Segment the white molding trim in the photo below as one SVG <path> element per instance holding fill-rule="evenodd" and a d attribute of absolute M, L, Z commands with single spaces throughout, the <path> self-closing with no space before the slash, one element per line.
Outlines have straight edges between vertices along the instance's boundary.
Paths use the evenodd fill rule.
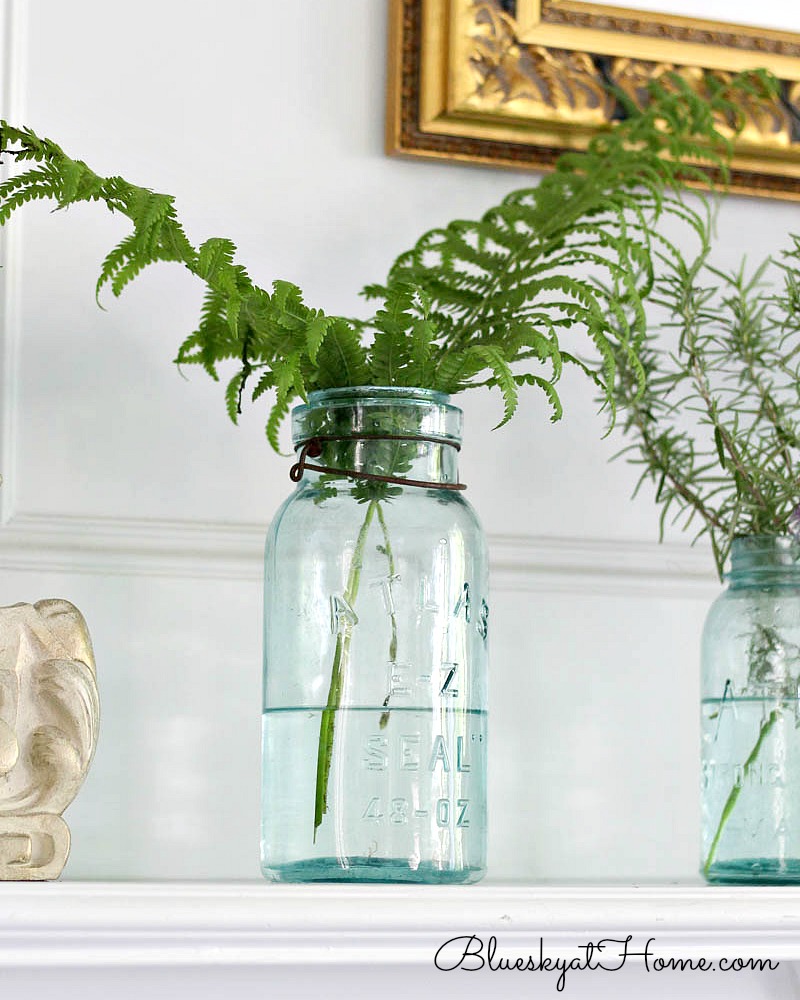
<path fill-rule="evenodd" d="M 71 516 L 18 513 L 0 532 L 0 564 L 6 570 L 181 577 L 250 581 L 259 581 L 266 525 Z M 538 592 L 557 592 L 626 595 L 646 594 L 667 597 L 713 597 L 719 590 L 708 551 L 686 545 L 600 539 L 554 538 L 489 534 L 489 546 L 493 589 Z"/>
<path fill-rule="evenodd" d="M 17 513 L 9 524 L 0 530 L 0 565 L 7 570 L 36 570 L 45 572 L 182 577 L 253 581 L 261 579 L 261 565 L 266 526 L 217 522 L 201 522 L 73 516 Z"/>
<path fill-rule="evenodd" d="M 604 595 L 649 596 L 713 599 L 719 592 L 720 586 L 714 570 L 710 548 L 685 544 L 626 540 L 543 537 L 490 534 L 488 538 L 493 589 Z"/>
<path fill-rule="evenodd" d="M 539 954 L 540 937 L 546 956 L 579 959 L 587 942 L 633 935 L 630 947 L 639 950 L 653 937 L 652 951 L 661 958 L 759 958 L 782 962 L 800 960 L 800 890 L 790 888 L 497 886 L 449 887 L 271 885 L 264 883 L 76 883 L 0 884 L 0 966 L 223 965 L 270 965 L 415 964 L 431 966 L 438 948 L 455 935 L 497 936 L 498 954 L 514 957 Z"/>

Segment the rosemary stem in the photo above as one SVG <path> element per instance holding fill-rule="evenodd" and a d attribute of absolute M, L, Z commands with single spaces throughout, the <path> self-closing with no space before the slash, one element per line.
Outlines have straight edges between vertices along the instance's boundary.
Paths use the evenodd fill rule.
<path fill-rule="evenodd" d="M 718 826 L 703 867 L 703 872 L 706 877 L 708 876 L 725 826 L 735 806 L 743 786 L 743 781 L 734 784 L 724 805 Z M 780 715 L 780 707 L 776 707 L 762 723 L 759 735 L 753 748 L 745 762 L 743 770 L 743 778 L 747 777 L 748 772 L 757 759 L 763 744 Z"/>

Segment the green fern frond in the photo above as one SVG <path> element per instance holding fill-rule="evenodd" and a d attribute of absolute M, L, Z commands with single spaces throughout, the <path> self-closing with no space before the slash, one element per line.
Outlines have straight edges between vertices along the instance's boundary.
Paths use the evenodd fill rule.
<path fill-rule="evenodd" d="M 503 355 L 498 349 L 490 346 L 473 346 L 467 350 L 476 357 L 482 359 L 494 375 L 488 384 L 500 387 L 504 402 L 504 412 L 503 419 L 496 425 L 495 430 L 509 421 L 515 412 L 518 401 L 517 383 L 510 367 Z"/>
<path fill-rule="evenodd" d="M 102 179 L 92 172 L 83 161 L 65 160 L 59 175 L 59 187 L 57 196 L 58 208 L 65 208 L 78 201 L 95 200 L 100 197 L 102 185 Z"/>
<path fill-rule="evenodd" d="M 517 385 L 522 385 L 535 386 L 541 389 L 545 394 L 551 406 L 551 414 L 550 418 L 551 422 L 555 422 L 562 418 L 563 413 L 563 409 L 559 395 L 553 383 L 546 379 L 531 373 L 524 373 L 513 376 Z M 587 374 L 593 375 L 592 370 L 587 370 Z M 596 382 L 596 384 L 602 385 L 602 383 Z"/>
<path fill-rule="evenodd" d="M 242 300 L 238 292 L 235 291 L 228 295 L 226 302 L 225 312 L 227 324 L 232 336 L 237 337 L 239 333 L 239 316 L 242 305 Z"/>
<path fill-rule="evenodd" d="M 376 330 L 370 353 L 369 365 L 370 381 L 376 385 L 403 385 L 411 360 L 411 340 L 409 335 L 416 321 L 414 310 L 414 288 L 401 283 L 389 289 L 382 308 L 377 311 L 373 321 Z"/>
<path fill-rule="evenodd" d="M 197 256 L 197 274 L 213 287 L 232 284 L 231 290 L 235 289 L 235 283 L 231 283 L 231 268 L 237 247 L 229 239 L 213 237 L 201 244 Z"/>
<path fill-rule="evenodd" d="M 431 356 L 436 333 L 436 328 L 433 322 L 426 318 L 416 319 L 412 325 L 410 336 L 409 363 L 409 374 L 408 385 L 416 387 L 424 387 L 429 385 L 431 374 Z"/>
<path fill-rule="evenodd" d="M 476 220 L 460 219 L 428 231 L 395 261 L 385 282 L 367 285 L 362 294 L 380 303 L 367 320 L 332 316 L 305 304 L 300 288 L 288 281 L 275 281 L 270 291 L 254 284 L 243 266 L 235 263 L 236 247 L 230 240 L 214 236 L 195 248 L 179 223 L 173 198 L 114 176 L 104 178 L 30 130 L 0 122 L 0 152 L 30 167 L 0 183 L 0 225 L 25 203 L 48 198 L 60 209 L 81 201 L 100 201 L 129 220 L 132 228 L 102 261 L 96 295 L 108 284 L 116 296 L 147 266 L 160 261 L 178 262 L 207 285 L 199 325 L 181 344 L 175 360 L 180 364 L 200 364 L 215 379 L 219 363 L 234 360 L 239 366 L 225 393 L 227 411 L 235 420 L 248 377 L 259 373 L 253 399 L 275 392 L 267 423 L 267 438 L 277 451 L 279 426 L 293 401 L 314 390 L 376 383 L 437 389 L 451 394 L 479 384 L 499 389 L 503 397 L 503 425 L 516 410 L 519 385 L 537 386 L 547 394 L 557 420 L 562 407 L 554 386 L 564 362 L 578 365 L 602 390 L 613 420 L 620 370 L 641 393 L 649 373 L 647 356 L 640 360 L 646 335 L 645 304 L 653 292 L 662 255 L 679 262 L 678 244 L 659 233 L 660 221 L 669 216 L 702 239 L 707 214 L 683 203 L 680 190 L 711 166 L 725 176 L 732 145 L 715 123 L 738 121 L 737 95 L 762 93 L 773 81 L 763 74 L 722 82 L 709 78 L 702 97 L 676 75 L 653 85 L 650 105 L 639 109 L 620 91 L 616 96 L 627 117 L 594 135 L 585 151 L 561 154 L 554 170 L 535 186 L 511 193 Z M 578 362 L 572 343 L 580 340 L 592 346 L 592 359 Z"/>
<path fill-rule="evenodd" d="M 274 403 L 269 413 L 266 425 L 266 436 L 269 443 L 272 448 L 276 453 L 281 454 L 278 434 L 279 435 L 280 427 L 287 415 L 290 407 L 290 401 L 288 397 Z"/>
<path fill-rule="evenodd" d="M 432 388 L 447 394 L 457 393 L 467 388 L 471 380 L 487 366 L 484 359 L 475 354 L 469 348 L 462 350 L 454 350 L 442 355 L 435 369 Z"/>
<path fill-rule="evenodd" d="M 253 390 L 252 397 L 253 402 L 257 400 L 268 391 L 276 387 L 276 376 L 273 371 L 267 370 L 262 374 Z"/>
<path fill-rule="evenodd" d="M 306 329 L 306 343 L 308 356 L 309 360 L 312 364 L 316 364 L 319 351 L 322 344 L 328 332 L 335 321 L 334 317 L 328 316 L 318 310 L 311 318 Z"/>
<path fill-rule="evenodd" d="M 245 370 L 240 370 L 229 381 L 225 391 L 225 397 L 226 409 L 229 417 L 234 424 L 238 423 L 238 417 L 241 413 L 240 404 L 240 395 L 246 376 Z"/>
<path fill-rule="evenodd" d="M 100 306 L 99 296 L 105 284 L 113 281 L 116 275 L 137 252 L 138 242 L 138 234 L 134 232 L 125 237 L 107 254 L 101 266 L 101 271 L 95 287 L 95 294 L 96 300 Z"/>
<path fill-rule="evenodd" d="M 356 331 L 343 320 L 337 318 L 328 331 L 319 349 L 316 360 L 317 368 L 316 388 L 320 389 L 362 385 L 369 384 L 369 373 L 366 351 Z"/>
<path fill-rule="evenodd" d="M 216 361 L 223 360 L 226 355 L 224 345 L 230 333 L 225 314 L 226 300 L 225 295 L 208 286 L 204 298 L 199 326 L 181 345 L 175 360 L 177 364 L 197 363 L 203 366 L 206 371 L 214 380 L 218 380 Z"/>

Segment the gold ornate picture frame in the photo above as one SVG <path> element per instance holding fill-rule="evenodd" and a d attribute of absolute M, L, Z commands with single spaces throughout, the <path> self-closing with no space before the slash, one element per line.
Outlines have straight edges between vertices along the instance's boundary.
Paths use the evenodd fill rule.
<path fill-rule="evenodd" d="M 766 68 L 782 82 L 778 100 L 752 99 L 743 109 L 746 123 L 736 141 L 731 190 L 745 193 L 800 200 L 800 34 L 640 11 L 579 0 L 391 0 L 387 129 L 388 153 L 484 163 L 517 168 L 547 168 L 565 148 L 583 148 L 595 129 L 621 114 L 606 85 L 610 81 L 637 99 L 646 92 L 647 81 L 674 70 L 700 89 L 708 72 L 723 77 L 747 69 Z"/>

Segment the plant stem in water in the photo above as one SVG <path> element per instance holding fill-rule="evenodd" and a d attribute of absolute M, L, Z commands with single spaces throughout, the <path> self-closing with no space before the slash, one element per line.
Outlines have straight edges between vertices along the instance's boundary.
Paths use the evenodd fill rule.
<path fill-rule="evenodd" d="M 713 861 L 726 823 L 735 806 L 743 786 L 743 781 L 734 784 L 723 808 L 718 826 L 707 856 L 703 869 L 704 875 L 708 876 Z M 749 770 L 755 762 L 763 744 L 780 715 L 780 707 L 776 707 L 762 723 L 759 735 L 755 744 L 744 765 L 743 772 L 743 779 L 747 776 Z"/>
<path fill-rule="evenodd" d="M 391 588 L 396 572 L 396 568 L 388 528 L 380 502 L 377 508 L 377 514 L 384 538 L 383 551 L 386 556 L 388 564 L 390 605 L 389 612 L 391 627 L 391 635 L 389 647 L 389 662 L 393 664 L 396 660 L 397 654 L 397 620 L 396 613 L 391 596 Z M 379 728 L 385 728 L 389 719 L 389 710 L 381 714 L 379 721 Z M 391 680 L 390 689 L 382 706 L 387 709 L 391 694 Z"/>
<path fill-rule="evenodd" d="M 321 716 L 317 763 L 314 826 L 314 843 L 317 831 L 327 810 L 327 796 L 332 756 L 336 714 L 340 706 L 345 672 L 348 661 L 354 623 L 349 622 L 343 627 L 338 629 L 327 702 Z M 353 552 L 344 599 L 349 608 L 353 607 L 358 594 L 365 547 L 370 526 L 378 505 L 377 499 L 369 503 Z"/>

